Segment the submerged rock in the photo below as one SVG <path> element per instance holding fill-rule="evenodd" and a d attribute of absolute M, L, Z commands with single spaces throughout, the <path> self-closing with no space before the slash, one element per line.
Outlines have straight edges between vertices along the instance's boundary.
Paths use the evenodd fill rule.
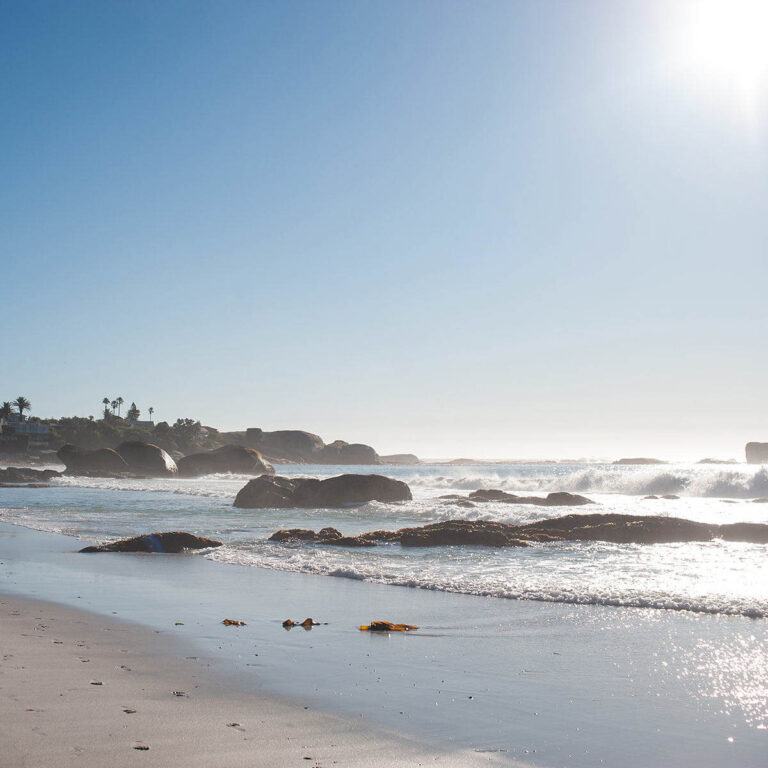
<path fill-rule="evenodd" d="M 374 501 L 387 502 L 406 501 L 412 498 L 410 490 L 406 484 L 400 481 L 378 475 L 346 474 L 321 480 L 310 478 L 293 478 L 263 475 L 253 479 L 239 491 L 235 499 L 234 506 L 244 508 L 288 508 L 337 507 Z"/>
<path fill-rule="evenodd" d="M 191 477 L 210 474 L 227 473 L 253 475 L 274 474 L 274 468 L 264 460 L 260 452 L 256 450 L 237 445 L 227 445 L 215 450 L 197 453 L 186 456 L 177 461 L 179 475 L 183 477 Z"/>
<path fill-rule="evenodd" d="M 396 531 L 372 531 L 353 537 L 345 537 L 333 528 L 333 538 L 301 530 L 301 536 L 280 530 L 270 540 L 303 540 L 342 546 L 366 546 L 370 543 L 398 543 L 409 547 L 457 546 L 528 547 L 533 542 L 542 543 L 564 541 L 604 541 L 623 544 L 646 544 L 708 541 L 718 538 L 726 540 L 753 543 L 768 543 L 768 524 L 744 523 L 717 525 L 671 517 L 647 516 L 596 513 L 592 514 L 572 514 L 516 526 L 492 521 L 451 520 L 418 527 L 403 528 Z"/>
<path fill-rule="evenodd" d="M 650 465 L 667 464 L 667 461 L 653 458 L 645 458 L 641 457 L 639 458 L 621 458 L 613 462 L 614 465 Z"/>
<path fill-rule="evenodd" d="M 579 495 L 566 492 L 557 492 L 549 493 L 546 497 L 520 496 L 496 489 L 485 490 L 481 489 L 470 493 L 467 498 L 475 502 L 497 502 L 513 504 L 526 504 L 544 506 L 576 506 L 593 503 L 590 499 Z"/>
<path fill-rule="evenodd" d="M 187 549 L 202 549 L 222 546 L 222 542 L 198 536 L 183 531 L 173 531 L 148 534 L 97 546 L 89 546 L 80 550 L 81 553 L 108 552 L 125 552 L 170 553 L 179 553 Z"/>
<path fill-rule="evenodd" d="M 121 443 L 115 450 L 124 460 L 133 473 L 154 477 L 175 476 L 178 471 L 176 463 L 166 451 L 154 444 L 141 441 L 132 440 Z"/>

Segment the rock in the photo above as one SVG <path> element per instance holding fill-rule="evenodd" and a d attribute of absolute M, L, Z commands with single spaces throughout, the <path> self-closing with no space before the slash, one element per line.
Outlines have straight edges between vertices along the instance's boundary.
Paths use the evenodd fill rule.
<path fill-rule="evenodd" d="M 746 462 L 752 464 L 768 464 L 768 443 L 750 442 L 745 445 Z"/>
<path fill-rule="evenodd" d="M 679 500 L 680 496 L 673 494 L 665 494 L 660 497 L 661 499 L 670 500 Z"/>
<path fill-rule="evenodd" d="M 6 469 L 0 469 L 0 483 L 7 483 L 15 484 L 24 483 L 36 483 L 49 480 L 55 477 L 59 477 L 61 473 L 54 470 L 38 470 L 30 468 L 22 468 L 10 467 Z"/>
<path fill-rule="evenodd" d="M 527 504 L 543 506 L 576 506 L 593 503 L 590 499 L 579 495 L 566 492 L 556 492 L 550 493 L 545 497 L 527 497 L 519 496 L 495 489 L 488 490 L 478 490 L 469 494 L 468 499 L 477 502 L 497 502 L 513 504 Z"/>
<path fill-rule="evenodd" d="M 363 547 L 372 547 L 377 546 L 375 542 L 360 536 L 341 536 L 322 540 L 322 543 L 329 545 L 336 546 Z"/>
<path fill-rule="evenodd" d="M 753 503 L 768 503 L 768 498 L 755 498 L 757 499 L 753 499 Z"/>
<path fill-rule="evenodd" d="M 622 458 L 612 463 L 615 465 L 649 465 L 666 464 L 669 462 L 653 458 Z"/>
<path fill-rule="evenodd" d="M 378 475 L 347 474 L 321 480 L 306 478 L 293 478 L 263 475 L 253 479 L 239 491 L 233 505 L 242 508 L 287 508 L 338 507 L 372 501 L 391 502 L 410 500 L 412 496 L 407 485 L 401 481 Z"/>
<path fill-rule="evenodd" d="M 264 461 L 262 455 L 257 450 L 238 445 L 227 445 L 215 450 L 193 454 L 187 456 L 177 461 L 179 475 L 183 477 L 191 477 L 210 474 L 225 473 L 253 475 L 274 474 L 274 469 L 271 464 Z"/>
<path fill-rule="evenodd" d="M 525 547 L 529 545 L 513 535 L 513 527 L 504 524 L 491 521 L 475 521 L 453 520 L 412 528 L 405 528 L 398 531 L 401 546 L 412 547 L 466 545 L 498 547 L 517 546 Z"/>
<path fill-rule="evenodd" d="M 734 459 L 723 460 L 714 458 L 705 458 L 698 461 L 697 464 L 705 464 L 726 465 L 739 463 Z"/>
<path fill-rule="evenodd" d="M 375 450 L 371 447 L 363 444 L 351 444 L 338 440 L 326 446 L 315 456 L 315 462 L 324 464 L 376 465 L 380 463 L 379 457 Z"/>
<path fill-rule="evenodd" d="M 404 465 L 408 466 L 421 464 L 421 460 L 414 454 L 394 454 L 390 455 L 379 456 L 380 463 L 390 465 Z"/>
<path fill-rule="evenodd" d="M 92 450 L 84 449 L 68 443 L 57 451 L 58 458 L 66 467 L 65 474 L 74 475 L 119 476 L 130 472 L 130 468 L 126 461 L 114 450 L 106 448 Z"/>
<path fill-rule="evenodd" d="M 768 525 L 753 523 L 735 523 L 731 524 L 723 524 L 719 526 L 719 537 L 727 541 L 745 542 L 765 544 L 768 543 Z"/>
<path fill-rule="evenodd" d="M 222 542 L 198 536 L 183 531 L 172 531 L 147 534 L 98 546 L 88 546 L 79 551 L 83 553 L 104 552 L 137 552 L 160 553 L 179 553 L 187 549 L 195 549 L 210 548 L 222 546 Z"/>
<path fill-rule="evenodd" d="M 317 435 L 308 432 L 297 430 L 283 430 L 267 432 L 257 428 L 249 428 L 246 432 L 246 445 L 260 451 L 263 455 L 273 459 L 278 459 L 302 463 L 311 462 L 314 456 L 325 447 L 324 441 Z"/>
<path fill-rule="evenodd" d="M 158 446 L 154 444 L 141 441 L 125 441 L 116 448 L 116 452 L 120 455 L 127 464 L 131 471 L 137 474 L 155 477 L 175 476 L 178 471 L 177 465 L 168 453 Z"/>
<path fill-rule="evenodd" d="M 656 495 L 648 495 L 644 497 L 642 497 L 646 500 L 657 500 L 660 498 Z"/>

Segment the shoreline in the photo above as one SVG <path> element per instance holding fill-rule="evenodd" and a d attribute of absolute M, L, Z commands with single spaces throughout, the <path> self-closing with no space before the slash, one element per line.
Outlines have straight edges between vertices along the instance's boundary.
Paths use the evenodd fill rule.
<path fill-rule="evenodd" d="M 0 717 L 4 723 L 0 740 L 0 765 L 4 768 L 34 768 L 80 766 L 134 766 L 140 763 L 173 767 L 311 765 L 361 765 L 382 766 L 435 764 L 453 766 L 497 764 L 491 756 L 445 752 L 399 735 L 372 729 L 346 718 L 318 712 L 281 701 L 276 697 L 241 690 L 232 678 L 217 672 L 215 663 L 190 653 L 178 640 L 141 627 L 46 602 L 4 595 L 0 596 L 0 644 L 3 654 L 0 669 Z"/>
<path fill-rule="evenodd" d="M 762 766 L 768 735 L 763 690 L 765 671 L 759 664 L 768 640 L 767 623 L 739 617 L 690 615 L 666 611 L 534 603 L 402 588 L 395 590 L 386 585 L 219 563 L 194 555 L 77 554 L 79 539 L 2 523 L 0 527 L 0 593 L 50 601 L 105 617 L 140 624 L 151 634 L 195 647 L 193 655 L 211 660 L 219 680 L 231 680 L 229 694 L 243 689 L 249 695 L 279 701 L 298 713 L 319 710 L 361 727 L 424 745 L 442 760 L 461 754 L 460 766 L 474 759 L 531 764 L 587 766 L 621 760 L 626 766 L 673 765 L 692 758 L 698 766 Z M 415 623 L 422 629 L 406 636 L 379 636 L 358 632 L 357 625 L 374 618 Z M 330 623 L 308 631 L 282 629 L 282 619 L 309 617 Z M 712 649 L 717 653 L 740 653 L 725 671 L 705 669 Z M 223 617 L 246 620 L 243 628 L 222 627 Z M 746 685 L 740 663 L 756 677 Z"/>

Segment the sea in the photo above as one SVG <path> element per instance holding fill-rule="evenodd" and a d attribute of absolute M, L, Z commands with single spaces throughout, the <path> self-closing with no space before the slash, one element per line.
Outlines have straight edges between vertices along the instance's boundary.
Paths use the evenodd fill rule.
<path fill-rule="evenodd" d="M 154 531 L 183 530 L 222 540 L 225 546 L 198 555 L 224 563 L 421 589 L 516 600 L 656 609 L 762 618 L 768 617 L 768 581 L 764 575 L 768 545 L 720 541 L 646 545 L 576 542 L 538 544 L 529 548 L 496 549 L 481 547 L 402 548 L 398 543 L 368 548 L 344 548 L 312 543 L 290 544 L 269 542 L 269 536 L 279 529 L 335 527 L 347 536 L 378 529 L 394 529 L 454 519 L 489 520 L 517 524 L 565 514 L 591 512 L 670 516 L 711 523 L 768 522 L 768 503 L 755 503 L 768 496 L 768 468 L 762 466 L 685 464 L 641 465 L 533 463 L 525 464 L 382 466 L 279 465 L 280 475 L 323 478 L 347 472 L 378 472 L 408 483 L 414 500 L 401 503 L 374 503 L 338 509 L 236 509 L 231 503 L 249 477 L 225 474 L 189 479 L 102 479 L 70 477 L 55 478 L 47 489 L 5 488 L 0 497 L 0 521 L 75 537 L 85 543 L 98 543 Z M 587 496 L 594 503 L 576 508 L 490 503 L 462 506 L 440 496 L 494 488 L 526 496 L 564 490 Z M 645 497 L 675 495 L 674 499 Z"/>

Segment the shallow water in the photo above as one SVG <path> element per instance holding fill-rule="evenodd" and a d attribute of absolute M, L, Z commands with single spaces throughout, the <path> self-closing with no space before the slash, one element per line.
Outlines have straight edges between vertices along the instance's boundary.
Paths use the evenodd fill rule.
<path fill-rule="evenodd" d="M 89 541 L 100 541 L 152 531 L 181 529 L 221 539 L 226 546 L 202 556 L 222 562 L 466 594 L 562 603 L 670 609 L 765 618 L 768 614 L 768 588 L 763 572 L 768 546 L 720 541 L 646 546 L 587 542 L 557 543 L 501 550 L 478 547 L 402 548 L 396 544 L 367 549 L 328 547 L 316 544 L 286 545 L 266 541 L 278 528 L 334 526 L 346 534 L 454 519 L 489 519 L 516 524 L 563 514 L 593 511 L 677 516 L 705 522 L 768 522 L 768 504 L 752 503 L 752 498 L 768 494 L 768 470 L 748 465 L 675 465 L 641 466 L 534 464 L 523 465 L 380 467 L 378 471 L 409 483 L 414 501 L 400 504 L 373 504 L 334 510 L 241 510 L 230 506 L 238 490 L 249 480 L 245 476 L 220 475 L 191 479 L 117 480 L 61 478 L 50 488 L 0 490 L 0 519 L 47 531 L 63 533 Z M 520 494 L 568 490 L 589 496 L 596 504 L 577 508 L 484 503 L 468 509 L 439 499 L 440 495 L 465 492 L 479 488 L 499 488 Z M 325 477 L 344 472 L 372 472 L 372 467 L 280 466 L 280 474 Z M 678 493 L 679 500 L 644 499 L 648 493 Z"/>

